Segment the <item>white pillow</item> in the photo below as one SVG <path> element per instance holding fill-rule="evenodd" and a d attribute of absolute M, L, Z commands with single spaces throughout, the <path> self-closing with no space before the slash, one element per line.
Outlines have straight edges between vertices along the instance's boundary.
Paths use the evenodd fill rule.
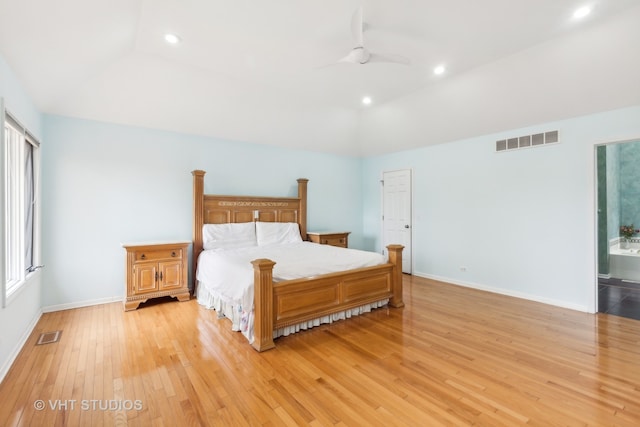
<path fill-rule="evenodd" d="M 204 224 L 203 229 L 203 247 L 205 250 L 216 249 L 239 248 L 253 246 L 257 246 L 255 222 L 247 222 L 245 223 Z"/>
<path fill-rule="evenodd" d="M 258 246 L 302 242 L 298 223 L 266 222 L 256 222 L 256 234 Z"/>

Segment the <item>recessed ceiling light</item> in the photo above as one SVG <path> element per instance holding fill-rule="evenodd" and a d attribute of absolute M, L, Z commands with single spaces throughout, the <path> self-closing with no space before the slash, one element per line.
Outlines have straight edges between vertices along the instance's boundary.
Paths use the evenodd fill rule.
<path fill-rule="evenodd" d="M 439 75 L 443 74 L 445 71 L 446 70 L 444 65 L 439 65 L 433 69 L 434 74 Z"/>
<path fill-rule="evenodd" d="M 181 41 L 180 37 L 176 35 L 171 33 L 167 33 L 166 35 L 165 33 L 165 41 L 170 44 L 174 44 L 173 45 L 177 44 Z"/>
<path fill-rule="evenodd" d="M 363 96 L 362 103 L 365 105 L 369 105 L 373 102 L 372 101 L 371 97 L 367 96 L 365 96 L 364 98 Z"/>
<path fill-rule="evenodd" d="M 574 12 L 573 17 L 575 19 L 581 19 L 585 17 L 590 14 L 591 10 L 591 6 L 583 6 L 578 9 Z"/>

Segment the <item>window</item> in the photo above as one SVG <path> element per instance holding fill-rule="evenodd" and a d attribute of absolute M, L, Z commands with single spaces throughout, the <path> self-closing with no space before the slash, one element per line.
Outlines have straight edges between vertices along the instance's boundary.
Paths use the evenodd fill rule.
<path fill-rule="evenodd" d="M 36 173 L 39 143 L 30 133 L 5 111 L 4 116 L 2 158 L 3 156 L 3 195 L 2 199 L 3 237 L 3 300 L 5 304 L 26 281 L 29 275 L 35 271 L 37 267 L 36 233 L 37 191 Z"/>

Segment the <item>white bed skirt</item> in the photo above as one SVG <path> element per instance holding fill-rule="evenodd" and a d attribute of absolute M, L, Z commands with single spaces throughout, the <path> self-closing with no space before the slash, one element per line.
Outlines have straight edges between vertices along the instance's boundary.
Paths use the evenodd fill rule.
<path fill-rule="evenodd" d="M 197 288 L 196 294 L 198 303 L 208 309 L 212 309 L 216 310 L 218 318 L 226 317 L 232 321 L 232 331 L 239 331 L 252 343 L 254 339 L 253 314 L 253 310 L 248 315 L 243 315 L 242 310 L 223 300 L 209 291 L 201 282 Z M 335 321 L 347 319 L 361 314 L 370 312 L 374 309 L 387 305 L 389 299 L 383 299 L 383 300 L 357 307 L 290 326 L 274 330 L 273 335 L 273 339 L 283 336 L 285 336 L 323 324 L 329 324 Z"/>

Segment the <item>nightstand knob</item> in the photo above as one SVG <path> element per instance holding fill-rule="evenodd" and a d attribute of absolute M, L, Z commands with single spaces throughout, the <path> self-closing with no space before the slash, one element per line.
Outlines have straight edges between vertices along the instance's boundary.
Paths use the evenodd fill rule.
<path fill-rule="evenodd" d="M 144 254 L 143 254 L 141 255 L 141 259 L 144 259 L 142 260 L 146 259 L 146 255 Z"/>
<path fill-rule="evenodd" d="M 176 257 L 176 253 L 174 250 L 171 254 L 172 257 Z"/>

